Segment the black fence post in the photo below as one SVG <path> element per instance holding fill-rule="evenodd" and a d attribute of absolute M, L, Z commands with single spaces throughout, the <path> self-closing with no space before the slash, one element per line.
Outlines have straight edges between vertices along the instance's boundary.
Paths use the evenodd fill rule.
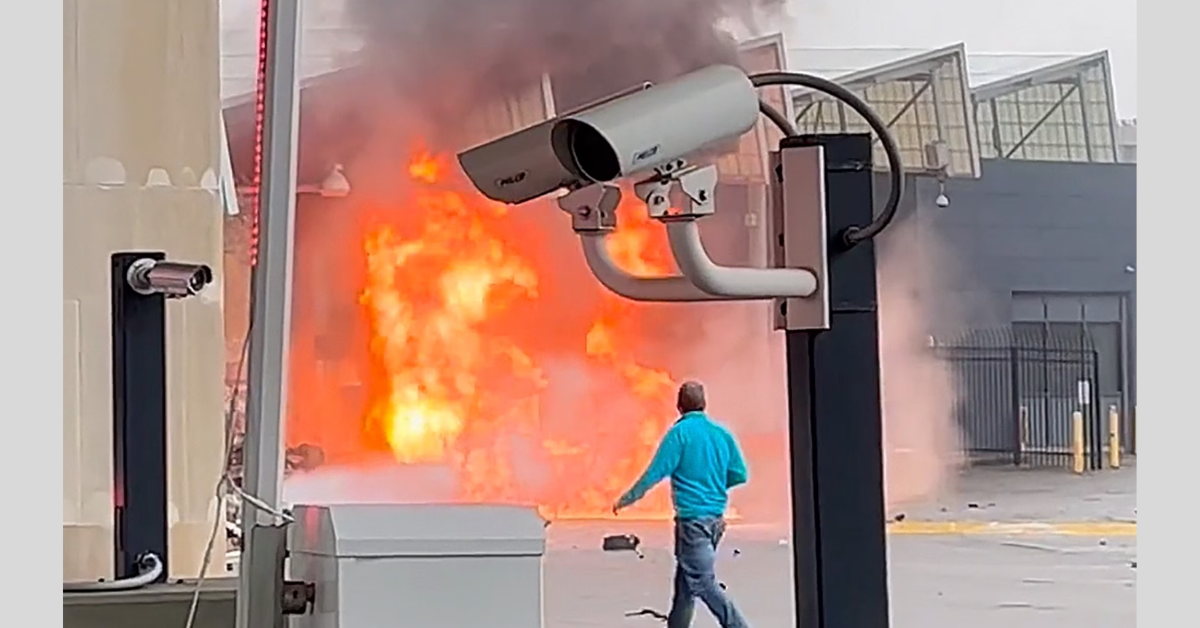
<path fill-rule="evenodd" d="M 1104 458 L 1103 453 L 1107 424 L 1107 411 L 1102 408 L 1101 399 L 1099 363 L 1099 352 L 1094 346 L 1090 346 L 1090 350 L 1085 354 L 1085 358 L 1090 358 L 1091 379 L 1094 383 L 1089 390 L 1091 397 L 1090 401 L 1093 413 L 1092 422 L 1092 470 L 1102 470 Z"/>
<path fill-rule="evenodd" d="M 1009 359 L 1010 395 L 1012 424 L 1014 437 L 1012 457 L 1014 466 L 1022 465 L 1023 444 L 1025 439 L 1020 400 L 1020 373 L 1019 352 L 1015 342 L 1009 348 Z"/>

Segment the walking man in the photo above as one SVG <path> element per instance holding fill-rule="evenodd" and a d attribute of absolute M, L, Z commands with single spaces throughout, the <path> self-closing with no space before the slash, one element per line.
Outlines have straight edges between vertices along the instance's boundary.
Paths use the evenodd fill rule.
<path fill-rule="evenodd" d="M 715 578 L 716 550 L 725 531 L 724 516 L 728 501 L 728 490 L 747 482 L 748 475 L 741 452 L 732 434 L 705 414 L 706 404 L 704 387 L 699 382 L 687 381 L 679 387 L 677 402 L 680 417 L 664 437 L 644 474 L 613 506 L 614 513 L 635 503 L 659 482 L 669 477 L 675 514 L 674 531 L 674 552 L 676 563 L 673 598 L 667 628 L 686 628 L 691 625 L 696 597 L 702 601 L 723 628 L 748 628 L 747 623 Z"/>

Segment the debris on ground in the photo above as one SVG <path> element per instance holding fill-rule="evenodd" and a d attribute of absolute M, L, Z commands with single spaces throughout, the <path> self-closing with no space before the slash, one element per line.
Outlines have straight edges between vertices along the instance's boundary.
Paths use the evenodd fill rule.
<path fill-rule="evenodd" d="M 1028 542 L 1018 541 L 1001 541 L 1000 546 L 1008 547 L 1026 549 L 1055 553 L 1071 553 L 1071 550 L 1060 547 L 1056 547 L 1052 545 L 1046 545 Z"/>
<path fill-rule="evenodd" d="M 622 535 L 611 535 L 604 537 L 602 544 L 603 551 L 631 551 L 635 553 L 639 559 L 643 559 L 644 555 L 640 550 L 640 538 L 632 534 L 624 534 Z"/>
<path fill-rule="evenodd" d="M 648 608 L 643 608 L 636 611 L 629 611 L 625 613 L 625 617 L 649 616 L 664 622 L 668 620 L 668 615 L 656 610 Z"/>
<path fill-rule="evenodd" d="M 624 534 L 620 535 L 611 535 L 604 537 L 601 548 L 605 551 L 631 551 L 637 549 L 640 545 L 640 538 L 632 534 Z"/>

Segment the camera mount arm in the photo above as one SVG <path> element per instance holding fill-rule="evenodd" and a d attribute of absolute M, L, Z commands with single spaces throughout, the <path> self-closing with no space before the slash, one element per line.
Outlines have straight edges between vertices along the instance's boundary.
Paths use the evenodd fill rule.
<path fill-rule="evenodd" d="M 730 299 L 703 292 L 687 276 L 677 275 L 661 277 L 637 277 L 618 267 L 609 255 L 606 245 L 606 237 L 616 229 L 616 208 L 621 198 L 620 188 L 610 184 L 598 183 L 574 190 L 558 199 L 559 207 L 571 216 L 573 230 L 579 235 L 586 263 L 596 279 L 607 289 L 625 298 L 636 301 L 695 302 Z"/>
<path fill-rule="evenodd" d="M 692 283 L 686 276 L 678 275 L 659 277 L 638 277 L 619 268 L 612 260 L 606 248 L 605 234 L 595 233 L 581 233 L 580 237 L 586 261 L 594 276 L 605 288 L 621 296 L 634 301 L 677 302 L 693 302 L 723 300 L 728 300 L 705 292 Z"/>
<path fill-rule="evenodd" d="M 580 237 L 585 259 L 595 278 L 609 290 L 623 297 L 637 301 L 693 302 L 743 300 L 770 300 L 780 298 L 805 298 L 817 293 L 818 278 L 812 271 L 801 268 L 758 268 L 722 266 L 715 263 L 704 249 L 696 220 L 715 213 L 714 199 L 717 176 L 715 166 L 690 167 L 681 160 L 663 166 L 650 178 L 635 185 L 635 193 L 646 203 L 650 216 L 666 225 L 672 254 L 682 274 L 663 277 L 638 277 L 618 268 L 607 251 L 606 238 L 617 226 L 616 208 L 621 198 L 620 188 L 610 184 L 598 183 L 573 190 L 558 199 L 559 207 L 572 216 L 572 228 Z M 672 210 L 669 198 L 675 185 L 683 191 L 686 201 L 684 210 Z"/>
<path fill-rule="evenodd" d="M 666 223 L 668 235 L 674 258 L 682 273 L 695 286 L 709 294 L 732 299 L 767 300 L 778 298 L 807 298 L 817 291 L 817 276 L 809 270 L 798 268 L 767 268 L 733 267 L 718 265 L 710 258 L 705 249 L 695 220 L 673 220 Z"/>
<path fill-rule="evenodd" d="M 715 189 L 718 175 L 715 166 L 689 167 L 677 162 L 670 167 L 660 170 L 654 177 L 635 186 L 635 190 L 646 203 L 651 216 L 666 225 L 671 250 L 677 266 L 690 283 L 707 294 L 727 299 L 748 300 L 769 300 L 779 298 L 807 298 L 817 293 L 818 276 L 805 268 L 762 268 L 722 266 L 714 262 L 705 250 L 696 220 L 715 213 Z M 669 203 L 670 191 L 676 184 L 682 190 L 685 202 L 683 210 L 672 210 Z"/>

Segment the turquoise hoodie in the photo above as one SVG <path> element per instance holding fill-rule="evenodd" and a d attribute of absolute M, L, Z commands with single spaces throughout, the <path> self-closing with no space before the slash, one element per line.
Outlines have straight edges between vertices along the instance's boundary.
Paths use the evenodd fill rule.
<path fill-rule="evenodd" d="M 702 412 L 690 412 L 682 415 L 664 437 L 643 475 L 618 501 L 618 507 L 624 508 L 638 501 L 652 488 L 664 479 L 670 476 L 673 502 L 677 519 L 692 519 L 724 516 L 728 501 L 728 489 L 746 483 L 748 479 L 747 469 L 740 449 L 731 433 Z"/>

